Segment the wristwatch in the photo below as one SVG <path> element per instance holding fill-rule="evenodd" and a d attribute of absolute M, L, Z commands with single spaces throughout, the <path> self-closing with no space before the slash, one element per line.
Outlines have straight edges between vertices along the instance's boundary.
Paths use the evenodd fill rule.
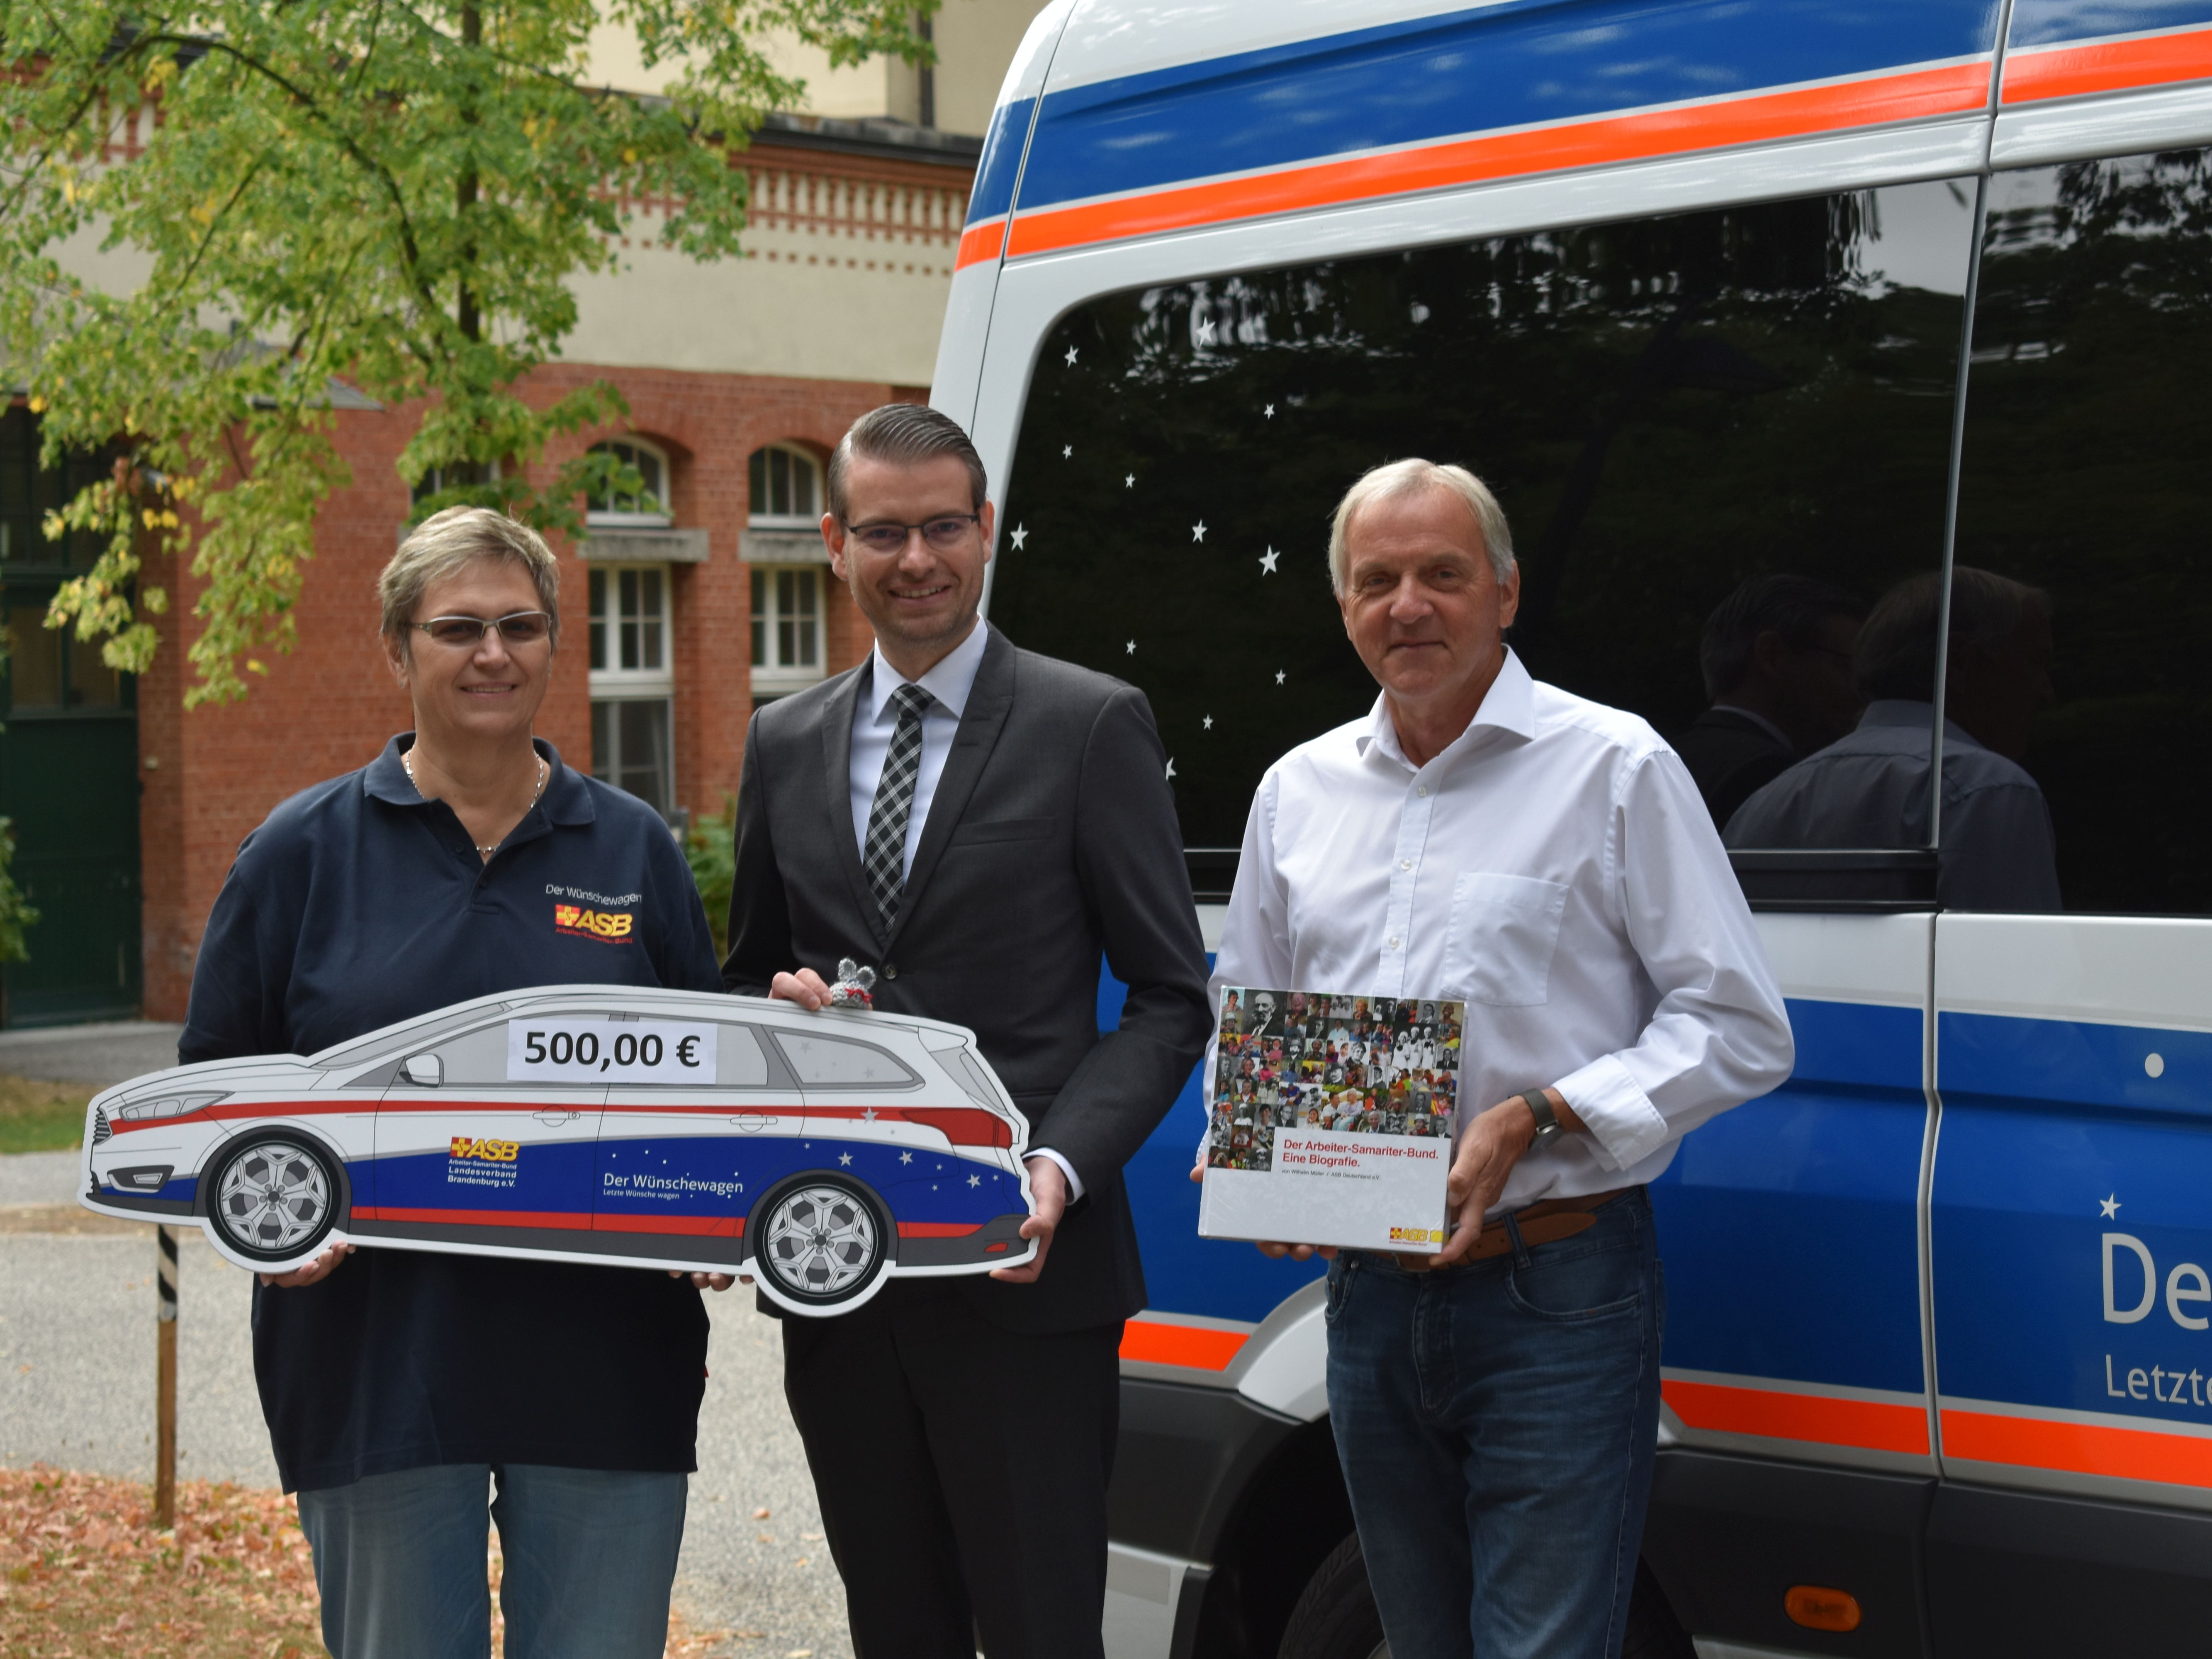
<path fill-rule="evenodd" d="M 1541 1144 L 1559 1134 L 1564 1128 L 1544 1091 L 1534 1090 L 1523 1093 L 1521 1097 L 1529 1107 L 1536 1124 L 1534 1144 Z"/>

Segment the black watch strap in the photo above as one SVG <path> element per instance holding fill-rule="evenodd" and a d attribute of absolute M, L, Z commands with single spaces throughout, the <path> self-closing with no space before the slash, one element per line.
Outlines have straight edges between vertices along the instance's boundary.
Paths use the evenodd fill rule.
<path fill-rule="evenodd" d="M 1536 1123 L 1535 1141 L 1541 1143 L 1560 1133 L 1563 1127 L 1546 1093 L 1540 1090 L 1522 1092 L 1522 1097 L 1529 1107 Z"/>

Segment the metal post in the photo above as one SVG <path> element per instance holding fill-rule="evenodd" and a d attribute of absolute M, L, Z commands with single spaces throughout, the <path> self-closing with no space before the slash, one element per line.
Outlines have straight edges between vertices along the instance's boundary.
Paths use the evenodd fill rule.
<path fill-rule="evenodd" d="M 167 1530 L 175 1525 L 175 1501 L 177 1390 L 178 1246 L 174 1231 L 166 1225 L 157 1225 L 157 1406 L 154 1512 L 156 1527 Z"/>

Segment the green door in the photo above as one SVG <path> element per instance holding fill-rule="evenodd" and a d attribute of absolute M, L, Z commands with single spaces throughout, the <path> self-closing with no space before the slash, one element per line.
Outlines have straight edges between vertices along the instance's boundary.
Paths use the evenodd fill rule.
<path fill-rule="evenodd" d="M 0 416 L 0 625 L 9 657 L 0 677 L 0 813 L 12 819 L 17 846 L 12 872 L 41 919 L 27 931 L 28 961 L 6 964 L 0 1020 L 13 1027 L 135 1017 L 142 995 L 138 757 L 133 681 L 101 664 L 98 648 L 41 626 L 47 605 L 61 576 L 89 563 L 94 549 L 47 543 L 40 529 L 40 514 L 79 480 L 37 467 L 35 424 L 20 404 Z"/>

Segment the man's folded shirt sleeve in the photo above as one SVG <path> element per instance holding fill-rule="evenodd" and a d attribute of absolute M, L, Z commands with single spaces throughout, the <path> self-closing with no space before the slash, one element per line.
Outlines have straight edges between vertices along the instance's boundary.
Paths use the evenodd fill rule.
<path fill-rule="evenodd" d="M 1720 1112 L 1769 1091 L 1788 1079 L 1794 1061 L 1794 1042 L 1783 999 L 1752 915 L 1688 773 L 1676 756 L 1662 748 L 1629 764 L 1613 804 L 1620 862 L 1613 887 L 1630 939 L 1660 997 L 1652 1016 L 1633 1046 L 1594 1060 L 1554 1084 L 1590 1132 L 1603 1161 L 1626 1170 Z"/>

